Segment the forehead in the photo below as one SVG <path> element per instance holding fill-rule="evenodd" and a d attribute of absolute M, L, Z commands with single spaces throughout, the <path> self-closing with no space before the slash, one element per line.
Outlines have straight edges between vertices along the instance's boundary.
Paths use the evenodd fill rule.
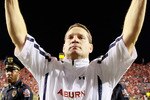
<path fill-rule="evenodd" d="M 19 72 L 19 70 L 11 68 L 5 69 L 7 74 L 8 71 L 9 72 Z"/>
<path fill-rule="evenodd" d="M 86 30 L 81 27 L 75 27 L 71 28 L 71 29 L 67 31 L 66 36 L 73 35 L 77 35 L 78 34 L 87 36 L 86 35 L 88 34 Z"/>

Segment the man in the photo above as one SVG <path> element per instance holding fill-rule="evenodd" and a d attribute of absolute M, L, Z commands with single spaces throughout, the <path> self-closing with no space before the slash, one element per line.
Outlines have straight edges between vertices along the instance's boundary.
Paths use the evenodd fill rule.
<path fill-rule="evenodd" d="M 6 24 L 7 24 L 8 32 L 15 46 L 15 54 L 20 60 L 32 73 L 34 77 L 37 81 L 39 86 L 39 94 L 41 100 L 71 100 L 69 99 L 78 100 L 111 100 L 111 96 L 113 89 L 119 81 L 122 76 L 136 59 L 137 55 L 135 48 L 135 44 L 142 28 L 145 15 L 147 0 L 132 0 L 131 4 L 125 19 L 122 35 L 117 38 L 110 46 L 108 52 L 101 57 L 97 58 L 90 62 L 89 59 L 89 55 L 93 50 L 92 37 L 89 30 L 83 25 L 79 23 L 76 23 L 69 28 L 65 35 L 63 48 L 63 52 L 65 56 L 62 62 L 53 57 L 42 48 L 40 46 L 31 35 L 28 34 L 25 22 L 20 11 L 19 6 L 18 0 L 5 0 Z"/>
<path fill-rule="evenodd" d="M 14 57 L 7 57 L 4 61 L 6 73 L 6 77 L 8 82 L 8 86 L 4 87 L 4 89 L 2 91 L 2 100 L 33 100 L 33 94 L 29 86 L 23 83 L 19 77 L 20 77 L 20 71 L 24 66 L 20 63 L 18 59 Z"/>
<path fill-rule="evenodd" d="M 118 83 L 113 90 L 113 94 L 112 95 L 111 100 L 129 100 L 129 95 L 126 90 L 121 83 Z"/>

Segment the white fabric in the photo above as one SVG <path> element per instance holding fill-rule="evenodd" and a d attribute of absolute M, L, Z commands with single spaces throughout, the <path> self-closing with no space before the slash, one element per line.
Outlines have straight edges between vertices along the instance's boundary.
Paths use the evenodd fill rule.
<path fill-rule="evenodd" d="M 100 100 L 99 98 L 98 87 L 98 80 L 97 76 L 99 76 L 102 82 L 102 96 L 101 100 L 106 100 L 110 100 L 112 92 L 113 89 L 123 75 L 131 65 L 137 57 L 137 53 L 135 47 L 131 57 L 128 52 L 128 51 L 123 42 L 121 38 L 119 41 L 115 42 L 114 41 L 115 45 L 109 49 L 107 53 L 108 55 L 100 64 L 96 62 L 100 59 L 98 58 L 97 58 L 90 62 L 88 58 L 86 59 L 79 59 L 74 61 L 74 63 L 69 59 L 64 59 L 64 62 L 58 61 L 56 57 L 52 57 L 49 53 L 45 52 L 40 46 L 38 49 L 33 46 L 36 44 L 39 46 L 36 42 L 36 41 L 32 42 L 28 40 L 26 40 L 26 42 L 24 46 L 22 51 L 19 53 L 14 52 L 16 53 L 15 54 L 28 69 L 30 70 L 34 77 L 37 81 L 39 86 L 39 90 L 40 100 L 43 100 L 44 86 L 45 73 L 49 73 L 47 81 L 46 100 Z M 43 52 L 51 58 L 51 61 L 48 61 L 39 51 L 39 50 Z M 28 37 L 33 38 L 32 36 L 28 35 Z"/>

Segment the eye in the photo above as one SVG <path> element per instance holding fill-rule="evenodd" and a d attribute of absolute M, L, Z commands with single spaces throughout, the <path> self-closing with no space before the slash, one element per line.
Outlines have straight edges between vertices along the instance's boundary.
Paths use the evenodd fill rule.
<path fill-rule="evenodd" d="M 9 72 L 13 72 L 13 70 L 6 70 L 7 74 Z"/>
<path fill-rule="evenodd" d="M 73 39 L 73 36 L 71 35 L 70 34 L 69 39 Z"/>
<path fill-rule="evenodd" d="M 85 39 L 85 37 L 81 35 L 80 36 L 79 34 L 78 39 Z"/>
<path fill-rule="evenodd" d="M 74 36 L 70 35 L 66 38 L 69 39 L 73 39 L 73 37 Z"/>

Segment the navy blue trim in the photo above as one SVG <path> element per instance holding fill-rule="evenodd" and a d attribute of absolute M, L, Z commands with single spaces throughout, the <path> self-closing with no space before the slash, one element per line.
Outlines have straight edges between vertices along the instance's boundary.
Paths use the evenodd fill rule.
<path fill-rule="evenodd" d="M 98 82 L 98 90 L 99 100 L 101 100 L 102 96 L 102 82 L 99 76 L 97 76 Z"/>
<path fill-rule="evenodd" d="M 116 43 L 122 39 L 122 36 L 119 36 L 119 38 L 118 36 L 112 44 L 110 44 L 109 49 L 110 49 L 116 45 Z"/>
<path fill-rule="evenodd" d="M 106 53 L 106 54 L 101 57 L 103 58 L 101 58 L 96 62 L 100 64 L 108 55 L 108 53 Z"/>
<path fill-rule="evenodd" d="M 110 49 L 116 45 L 116 43 L 122 39 L 122 35 L 118 37 L 117 37 L 114 42 L 113 42 L 109 45 L 109 49 Z M 96 62 L 100 64 L 108 55 L 108 53 L 106 53 L 106 54 L 102 56 L 103 57 Z"/>
<path fill-rule="evenodd" d="M 40 46 L 39 45 L 34 43 L 34 47 L 39 50 L 39 52 L 42 56 L 46 57 L 44 58 L 48 60 L 49 63 L 51 60 L 51 58 L 50 57 L 46 55 L 46 53 L 40 50 Z M 32 39 L 34 38 L 26 37 L 26 40 L 30 40 L 28 41 L 33 42 L 36 40 Z"/>
<path fill-rule="evenodd" d="M 26 40 L 28 40 L 32 42 L 34 42 L 34 39 L 29 37 L 26 37 Z"/>
<path fill-rule="evenodd" d="M 47 84 L 47 80 L 49 73 L 47 73 L 45 74 L 44 87 L 44 91 L 43 96 L 43 100 L 47 100 L 44 98 L 46 98 L 46 94 Z"/>

